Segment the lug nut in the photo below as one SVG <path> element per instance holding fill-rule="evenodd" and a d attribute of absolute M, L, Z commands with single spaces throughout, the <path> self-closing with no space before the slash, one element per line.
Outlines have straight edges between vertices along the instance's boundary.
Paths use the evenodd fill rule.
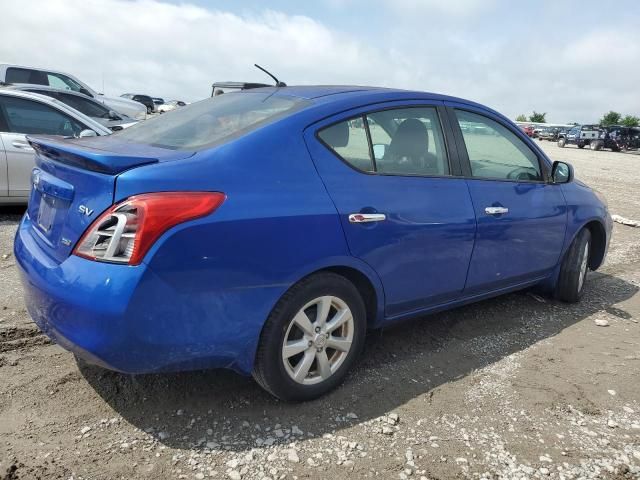
<path fill-rule="evenodd" d="M 308 341 L 308 345 L 310 348 L 313 344 L 313 342 L 312 341 Z"/>
<path fill-rule="evenodd" d="M 318 333 L 319 333 L 321 329 L 319 328 L 321 327 L 315 327 L 315 332 Z"/>

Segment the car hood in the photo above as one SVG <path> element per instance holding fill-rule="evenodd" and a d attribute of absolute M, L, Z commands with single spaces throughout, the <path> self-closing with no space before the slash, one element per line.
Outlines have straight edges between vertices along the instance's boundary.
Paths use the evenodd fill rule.
<path fill-rule="evenodd" d="M 105 103 L 113 110 L 117 112 L 126 114 L 137 119 L 140 118 L 136 115 L 132 115 L 132 111 L 140 114 L 146 117 L 146 107 L 141 103 L 128 99 L 120 97 L 112 97 L 104 95 L 98 95 L 95 100 Z"/>

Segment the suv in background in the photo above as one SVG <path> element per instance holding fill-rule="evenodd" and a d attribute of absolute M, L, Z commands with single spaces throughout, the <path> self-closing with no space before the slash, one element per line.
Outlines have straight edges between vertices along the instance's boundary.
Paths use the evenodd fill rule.
<path fill-rule="evenodd" d="M 564 147 L 568 144 L 572 144 L 581 149 L 588 145 L 595 150 L 595 145 L 597 145 L 600 135 L 599 127 L 594 125 L 576 125 L 567 131 L 559 133 L 557 143 L 559 147 Z"/>
<path fill-rule="evenodd" d="M 599 140 L 593 144 L 591 146 L 593 150 L 610 149 L 615 152 L 640 148 L 640 129 L 636 128 L 615 125 L 611 126 L 601 127 L 600 132 Z"/>
<path fill-rule="evenodd" d="M 156 104 L 153 99 L 153 98 L 147 95 L 126 93 L 121 95 L 121 97 L 129 99 L 142 104 L 146 107 L 147 114 L 150 114 L 156 111 Z"/>
<path fill-rule="evenodd" d="M 51 70 L 0 63 L 0 82 L 11 84 L 31 84 L 51 87 L 64 90 L 69 90 L 81 93 L 98 101 L 103 104 L 109 109 L 126 115 L 137 120 L 144 120 L 146 117 L 146 111 L 138 103 L 117 97 L 110 97 L 98 93 L 86 84 L 69 74 Z"/>

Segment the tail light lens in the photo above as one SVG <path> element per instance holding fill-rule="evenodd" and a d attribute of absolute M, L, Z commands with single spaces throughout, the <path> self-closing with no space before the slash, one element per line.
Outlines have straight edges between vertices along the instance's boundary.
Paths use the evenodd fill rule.
<path fill-rule="evenodd" d="M 140 264 L 146 253 L 158 238 L 169 229 L 181 223 L 208 215 L 217 209 L 225 200 L 225 194 L 217 192 L 159 192 L 133 196 L 113 206 L 94 221 L 84 234 L 74 249 L 73 254 L 90 260 L 135 265 Z"/>

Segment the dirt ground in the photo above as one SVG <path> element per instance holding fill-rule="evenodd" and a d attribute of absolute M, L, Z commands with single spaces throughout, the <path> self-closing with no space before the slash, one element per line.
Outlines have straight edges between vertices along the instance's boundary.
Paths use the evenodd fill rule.
<path fill-rule="evenodd" d="M 51 343 L 33 326 L 25 310 L 12 251 L 12 239 L 21 211 L 0 209 L 0 479 L 133 479 L 252 479 L 393 478 L 615 479 L 640 478 L 640 229 L 616 224 L 608 258 L 603 269 L 590 275 L 585 296 L 581 303 L 569 306 L 525 291 L 413 321 L 369 336 L 361 363 L 340 389 L 317 401 L 295 405 L 280 403 L 261 390 L 254 381 L 223 370 L 163 375 L 128 376 L 77 363 L 72 354 Z M 575 165 L 577 176 L 606 194 L 612 213 L 640 220 L 640 155 L 558 148 L 546 141 L 544 147 L 554 159 L 566 159 Z M 596 320 L 609 322 L 606 327 L 596 325 Z"/>

